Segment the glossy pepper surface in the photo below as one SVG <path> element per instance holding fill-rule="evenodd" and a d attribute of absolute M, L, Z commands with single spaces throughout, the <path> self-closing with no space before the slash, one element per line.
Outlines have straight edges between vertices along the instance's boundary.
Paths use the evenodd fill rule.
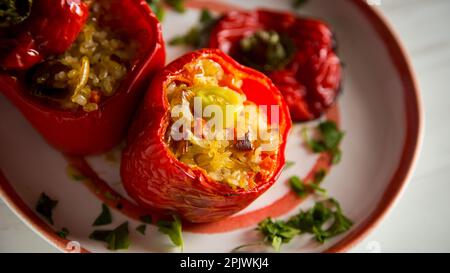
<path fill-rule="evenodd" d="M 191 222 L 208 222 L 220 219 L 242 210 L 264 192 L 276 181 L 285 163 L 285 150 L 286 140 L 291 128 L 291 122 L 287 106 L 280 92 L 266 76 L 255 70 L 241 65 L 219 50 L 215 49 L 204 49 L 183 56 L 170 64 L 156 75 L 147 93 L 142 106 L 129 133 L 127 146 L 123 152 L 121 170 L 122 181 L 129 195 L 139 204 L 144 207 L 166 213 L 174 213 Z M 248 100 L 258 105 L 278 105 L 280 110 L 278 127 L 281 141 L 278 145 L 279 152 L 274 171 L 267 180 L 261 181 L 254 187 L 250 189 L 239 188 L 235 189 L 226 184 L 215 181 L 208 176 L 204 170 L 184 164 L 176 158 L 169 148 L 165 137 L 168 130 L 170 117 L 170 106 L 164 91 L 167 85 L 183 68 L 187 64 L 200 58 L 212 60 L 222 66 L 226 73 L 237 75 L 243 80 L 242 90 Z"/>
<path fill-rule="evenodd" d="M 247 58 L 252 58 L 262 60 L 266 59 L 265 52 L 262 48 L 253 48 L 247 54 L 241 50 L 242 41 L 260 31 L 275 32 L 280 35 L 277 39 L 285 39 L 288 45 L 284 45 L 290 56 L 286 57 L 287 62 L 279 67 L 271 67 L 271 69 L 257 68 L 269 76 L 282 93 L 289 107 L 293 121 L 309 121 L 317 118 L 333 104 L 340 91 L 342 74 L 342 68 L 341 63 L 335 52 L 335 42 L 333 34 L 328 26 L 319 20 L 298 17 L 290 13 L 264 10 L 257 10 L 253 11 L 233 11 L 226 14 L 215 24 L 210 37 L 209 46 L 213 48 L 219 48 L 244 64 Z"/>
<path fill-rule="evenodd" d="M 108 23 L 112 29 L 120 29 L 130 39 L 136 40 L 140 47 L 129 71 L 118 87 L 115 93 L 100 103 L 97 111 L 86 112 L 79 108 L 75 110 L 68 110 L 57 108 L 38 100 L 31 95 L 23 78 L 7 71 L 0 72 L 0 90 L 23 114 L 44 138 L 50 144 L 62 152 L 74 155 L 86 155 L 104 152 L 118 144 L 125 134 L 132 116 L 143 93 L 142 88 L 155 72 L 164 66 L 165 58 L 165 49 L 162 37 L 161 27 L 159 22 L 145 1 L 137 0 L 112 0 L 108 11 L 112 19 Z M 55 43 L 50 46 L 62 51 L 67 45 Z M 52 24 L 59 21 L 52 22 L 53 17 L 41 18 L 46 22 Z M 57 40 L 59 38 L 51 35 L 51 39 Z M 46 24 L 37 19 L 37 23 Z M 78 1 L 62 1 L 69 3 Z"/>
<path fill-rule="evenodd" d="M 77 37 L 85 23 L 88 17 L 88 8 L 86 4 L 80 0 L 39 0 L 32 2 L 31 11 L 28 18 L 16 25 L 6 28 L 0 28 L 0 40 L 2 52 L 0 52 L 0 66 L 7 69 L 13 69 L 20 70 L 29 68 L 49 55 L 62 53 L 70 47 Z"/>

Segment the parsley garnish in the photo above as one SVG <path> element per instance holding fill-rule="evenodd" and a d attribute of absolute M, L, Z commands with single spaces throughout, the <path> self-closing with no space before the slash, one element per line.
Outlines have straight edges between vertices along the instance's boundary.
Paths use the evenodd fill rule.
<path fill-rule="evenodd" d="M 146 231 L 146 225 L 144 224 L 140 225 L 136 228 L 136 232 L 137 231 L 143 235 L 145 235 Z"/>
<path fill-rule="evenodd" d="M 173 215 L 173 221 L 166 221 L 160 220 L 157 222 L 158 230 L 163 233 L 169 236 L 174 245 L 181 247 L 182 250 L 183 248 L 182 226 L 182 225 L 180 220 L 178 216 Z"/>
<path fill-rule="evenodd" d="M 337 127 L 336 123 L 332 121 L 325 121 L 320 123 L 317 128 L 321 136 L 317 139 L 310 139 L 306 128 L 302 129 L 302 134 L 308 147 L 315 153 L 329 152 L 332 156 L 332 163 L 337 164 L 341 161 L 342 153 L 339 146 L 344 136 L 344 133 L 340 131 Z"/>
<path fill-rule="evenodd" d="M 129 238 L 128 223 L 129 222 L 125 222 L 113 230 L 95 230 L 90 234 L 89 238 L 95 240 L 105 242 L 108 244 L 108 249 L 112 250 L 127 249 L 131 243 Z"/>
<path fill-rule="evenodd" d="M 294 216 L 288 221 L 288 225 L 292 226 L 299 229 L 304 233 L 310 233 L 315 235 L 315 239 L 320 243 L 324 243 L 328 239 L 338 235 L 350 229 L 353 224 L 343 213 L 339 203 L 333 199 L 329 199 L 325 201 L 316 203 L 313 208 L 307 211 L 300 211 L 300 213 Z M 327 229 L 323 229 L 324 224 L 333 218 L 333 224 Z"/>
<path fill-rule="evenodd" d="M 185 12 L 186 8 L 185 10 L 184 0 L 166 0 L 165 2 L 176 11 L 180 13 L 181 13 Z"/>
<path fill-rule="evenodd" d="M 307 187 L 301 179 L 297 176 L 294 176 L 289 179 L 289 183 L 291 187 L 291 189 L 300 197 L 305 197 L 308 191 Z"/>
<path fill-rule="evenodd" d="M 217 20 L 213 16 L 207 9 L 203 9 L 201 12 L 198 25 L 191 28 L 186 34 L 179 36 L 174 37 L 173 39 L 169 41 L 169 44 L 174 46 L 183 45 L 189 46 L 195 48 L 200 48 L 206 46 L 211 30 Z"/>
<path fill-rule="evenodd" d="M 269 217 L 258 224 L 258 229 L 265 237 L 265 241 L 270 243 L 276 251 L 279 251 L 283 243 L 287 243 L 293 238 L 300 233 L 300 230 L 288 225 L 282 221 L 274 221 Z"/>
<path fill-rule="evenodd" d="M 53 200 L 44 193 L 41 193 L 40 197 L 39 198 L 35 210 L 41 215 L 52 225 L 54 224 L 52 217 L 52 212 L 58 203 L 58 201 L 57 200 Z"/>
<path fill-rule="evenodd" d="M 294 166 L 295 164 L 295 162 L 291 161 L 286 161 L 284 168 L 284 170 L 286 170 Z"/>
<path fill-rule="evenodd" d="M 319 185 L 321 181 L 317 181 L 315 180 L 311 183 L 306 184 L 304 181 L 297 176 L 294 176 L 289 179 L 289 183 L 291 187 L 292 190 L 300 197 L 304 197 L 310 192 L 317 193 L 322 195 L 326 195 L 327 191 L 319 186 Z"/>
<path fill-rule="evenodd" d="M 69 234 L 69 230 L 67 228 L 63 228 L 59 231 L 56 231 L 55 234 L 61 238 L 66 239 Z"/>
<path fill-rule="evenodd" d="M 94 226 L 98 226 L 105 225 L 112 223 L 112 218 L 111 213 L 107 205 L 103 204 L 102 205 L 102 210 L 101 214 L 97 217 L 92 225 Z"/>
<path fill-rule="evenodd" d="M 147 2 L 150 7 L 155 14 L 159 21 L 163 21 L 165 16 L 165 11 L 162 2 L 159 0 L 147 0 Z"/>
<path fill-rule="evenodd" d="M 278 251 L 283 243 L 287 243 L 294 237 L 299 234 L 307 233 L 315 235 L 316 242 L 323 243 L 328 239 L 338 235 L 350 229 L 353 224 L 343 213 L 339 203 L 333 199 L 329 199 L 324 201 L 315 203 L 314 207 L 306 211 L 301 210 L 298 214 L 293 216 L 287 221 L 275 221 L 270 218 L 268 218 L 259 223 L 257 228 L 265 237 L 265 241 L 271 243 L 274 249 Z M 332 220 L 332 224 L 328 228 L 324 229 L 327 223 Z"/>

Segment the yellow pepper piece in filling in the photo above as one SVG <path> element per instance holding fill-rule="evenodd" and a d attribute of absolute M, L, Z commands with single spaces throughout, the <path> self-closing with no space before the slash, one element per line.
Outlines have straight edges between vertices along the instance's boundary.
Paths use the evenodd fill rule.
<path fill-rule="evenodd" d="M 203 86 L 198 86 L 194 87 L 194 92 L 196 96 L 201 98 L 202 104 L 203 109 L 209 106 L 213 106 L 215 105 L 220 107 L 222 111 L 223 117 L 223 121 L 226 128 L 232 127 L 234 124 L 238 113 L 242 111 L 244 107 L 245 96 L 229 88 L 225 87 L 215 86 L 210 86 L 207 85 Z M 232 115 L 232 117 L 227 117 L 227 115 Z"/>

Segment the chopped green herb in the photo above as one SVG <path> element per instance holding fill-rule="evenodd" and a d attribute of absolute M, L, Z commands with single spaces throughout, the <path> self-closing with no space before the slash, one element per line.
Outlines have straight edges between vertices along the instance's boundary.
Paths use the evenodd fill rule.
<path fill-rule="evenodd" d="M 8 27 L 16 25 L 28 18 L 31 12 L 32 0 L 0 0 L 0 27 Z"/>
<path fill-rule="evenodd" d="M 258 229 L 265 237 L 265 241 L 270 243 L 276 251 L 279 251 L 283 243 L 287 243 L 301 231 L 281 221 L 274 221 L 269 217 L 258 224 Z"/>
<path fill-rule="evenodd" d="M 307 211 L 300 211 L 300 213 L 294 216 L 288 221 L 288 225 L 292 226 L 299 229 L 304 233 L 310 233 L 315 235 L 316 242 L 324 243 L 328 239 L 338 235 L 350 229 L 353 223 L 344 215 L 338 202 L 332 198 L 323 202 L 316 203 L 314 207 Z M 328 229 L 324 230 L 323 225 L 333 217 L 333 223 Z M 330 208 L 329 204 L 333 205 Z"/>
<path fill-rule="evenodd" d="M 207 9 L 202 9 L 199 19 L 199 22 L 197 26 L 193 26 L 186 34 L 179 36 L 174 37 L 173 39 L 169 41 L 169 44 L 175 46 L 183 45 L 188 46 L 195 48 L 200 48 L 206 46 L 211 30 L 217 20 L 212 15 Z"/>
<path fill-rule="evenodd" d="M 281 69 L 291 62 L 295 54 L 295 43 L 288 37 L 275 31 L 260 30 L 251 35 L 240 40 L 240 45 L 239 49 L 242 54 L 242 63 L 261 71 L 272 71 Z"/>
<path fill-rule="evenodd" d="M 141 222 L 148 224 L 151 224 L 152 222 L 152 217 L 149 215 L 145 215 L 143 216 L 142 216 L 139 218 Z"/>
<path fill-rule="evenodd" d="M 318 193 L 322 195 L 326 195 L 327 191 L 319 186 L 320 182 L 320 181 L 317 182 L 316 180 L 312 183 L 307 184 L 297 176 L 294 176 L 289 179 L 289 183 L 291 187 L 292 190 L 300 197 L 305 197 L 309 192 Z"/>
<path fill-rule="evenodd" d="M 173 221 L 165 221 L 161 220 L 157 222 L 158 230 L 163 233 L 169 236 L 174 245 L 181 247 L 182 250 L 183 248 L 182 226 L 182 225 L 180 220 L 178 216 L 173 215 Z"/>
<path fill-rule="evenodd" d="M 89 237 L 91 239 L 108 243 L 108 249 L 112 250 L 127 249 L 131 243 L 129 237 L 128 222 L 125 222 L 113 230 L 96 230 L 91 233 Z"/>
<path fill-rule="evenodd" d="M 58 201 L 57 200 L 53 200 L 44 193 L 41 193 L 36 206 L 36 211 L 46 219 L 49 223 L 53 225 L 54 223 L 52 217 L 52 212 L 58 203 Z"/>
<path fill-rule="evenodd" d="M 314 183 L 319 184 L 323 181 L 326 176 L 327 172 L 325 169 L 321 169 L 317 171 L 314 175 Z"/>
<path fill-rule="evenodd" d="M 136 232 L 137 231 L 143 235 L 145 235 L 146 231 L 146 225 L 144 224 L 140 225 L 136 228 Z"/>
<path fill-rule="evenodd" d="M 59 231 L 56 231 L 55 234 L 61 238 L 66 239 L 69 234 L 69 230 L 67 228 L 63 228 Z"/>
<path fill-rule="evenodd" d="M 165 2 L 176 11 L 180 13 L 186 12 L 185 11 L 185 9 L 184 0 L 166 0 Z"/>
<path fill-rule="evenodd" d="M 307 2 L 309 0 L 292 0 L 292 6 L 295 8 L 299 8 Z"/>
<path fill-rule="evenodd" d="M 66 172 L 69 177 L 70 178 L 76 181 L 81 181 L 86 180 L 86 177 L 82 174 L 75 168 L 71 165 L 69 163 L 66 168 Z"/>
<path fill-rule="evenodd" d="M 337 148 L 333 151 L 332 156 L 332 163 L 335 165 L 339 164 L 342 158 L 342 150 L 341 152 L 340 148 Z"/>
<path fill-rule="evenodd" d="M 155 14 L 159 21 L 163 21 L 165 16 L 165 11 L 162 2 L 159 0 L 147 0 L 147 2 L 150 7 Z"/>
<path fill-rule="evenodd" d="M 284 170 L 286 170 L 294 166 L 295 164 L 295 162 L 291 161 L 286 161 L 284 168 Z"/>
<path fill-rule="evenodd" d="M 259 223 L 257 228 L 265 237 L 265 241 L 271 243 L 276 250 L 280 249 L 281 244 L 287 243 L 298 234 L 305 233 L 313 234 L 317 242 L 323 243 L 328 239 L 338 235 L 350 229 L 353 224 L 343 213 L 339 203 L 334 199 L 330 199 L 320 202 L 316 202 L 312 208 L 306 211 L 301 210 L 298 214 L 293 216 L 287 221 L 275 221 L 270 218 L 268 218 Z M 331 220 L 332 222 L 328 229 L 323 229 L 323 226 L 329 223 Z"/>
<path fill-rule="evenodd" d="M 304 127 L 302 130 L 302 135 L 305 141 L 308 146 L 314 153 L 329 152 L 332 156 L 332 163 L 337 164 L 341 161 L 342 153 L 339 147 L 340 143 L 344 137 L 344 133 L 340 131 L 337 127 L 336 123 L 332 121 L 324 121 L 318 125 L 318 130 L 320 133 L 320 139 L 311 139 L 309 138 L 307 129 Z"/>
<path fill-rule="evenodd" d="M 102 205 L 102 210 L 101 214 L 97 217 L 92 225 L 94 226 L 98 226 L 105 225 L 112 223 L 112 218 L 111 213 L 107 205 L 103 204 Z"/>
<path fill-rule="evenodd" d="M 308 192 L 307 186 L 304 183 L 298 176 L 294 176 L 289 179 L 289 183 L 291 187 L 292 190 L 300 197 L 305 197 Z"/>
<path fill-rule="evenodd" d="M 327 196 L 327 190 L 321 187 L 317 184 L 313 183 L 311 183 L 307 185 L 312 189 L 312 190 L 314 193 L 319 194 L 323 196 Z"/>

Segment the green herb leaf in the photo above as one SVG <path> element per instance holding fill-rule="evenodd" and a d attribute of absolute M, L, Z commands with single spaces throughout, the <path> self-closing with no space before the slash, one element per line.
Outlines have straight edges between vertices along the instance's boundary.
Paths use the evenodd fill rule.
<path fill-rule="evenodd" d="M 52 212 L 58 203 L 58 201 L 57 200 L 53 200 L 44 193 L 41 193 L 36 206 L 36 211 L 46 219 L 47 219 L 49 223 L 53 225 L 54 223 L 52 217 Z"/>
<path fill-rule="evenodd" d="M 332 164 L 336 165 L 339 164 L 342 158 L 342 151 L 338 148 L 336 148 L 336 149 L 332 151 Z"/>
<path fill-rule="evenodd" d="M 305 197 L 308 192 L 307 188 L 303 181 L 297 176 L 294 176 L 289 179 L 289 183 L 291 187 L 292 190 L 300 197 Z"/>
<path fill-rule="evenodd" d="M 295 162 L 291 161 L 286 161 L 284 168 L 284 170 L 286 170 L 294 166 L 295 164 Z"/>
<path fill-rule="evenodd" d="M 310 192 L 317 193 L 322 195 L 326 195 L 327 191 L 319 186 L 319 185 L 321 181 L 317 182 L 316 180 L 312 183 L 305 184 L 298 176 L 294 176 L 289 179 L 289 183 L 291 187 L 292 190 L 300 197 L 304 197 Z"/>
<path fill-rule="evenodd" d="M 165 221 L 161 220 L 157 222 L 158 230 L 163 233 L 169 236 L 174 245 L 181 247 L 182 250 L 183 248 L 182 226 L 180 218 L 177 216 L 173 215 L 173 221 Z"/>
<path fill-rule="evenodd" d="M 143 235 L 145 235 L 146 231 L 146 225 L 144 224 L 140 225 L 136 228 L 136 232 L 137 231 Z"/>
<path fill-rule="evenodd" d="M 148 224 L 151 224 L 152 222 L 152 217 L 149 215 L 145 215 L 143 216 L 142 216 L 139 218 L 141 222 Z"/>
<path fill-rule="evenodd" d="M 198 25 L 192 27 L 186 34 L 179 36 L 174 37 L 173 39 L 169 41 L 169 45 L 176 46 L 182 45 L 189 46 L 194 48 L 198 48 L 205 47 L 209 38 L 210 33 L 217 19 L 212 16 L 212 15 L 207 9 L 203 9 L 201 12 Z"/>
<path fill-rule="evenodd" d="M 341 161 L 342 153 L 339 147 L 340 143 L 344 137 L 344 133 L 340 131 L 337 127 L 336 123 L 332 121 L 324 121 L 318 125 L 318 130 L 320 133 L 320 139 L 310 139 L 306 127 L 302 128 L 302 136 L 308 147 L 315 153 L 329 152 L 332 156 L 332 163 L 337 164 Z"/>
<path fill-rule="evenodd" d="M 321 169 L 317 171 L 314 175 L 314 183 L 318 184 L 322 183 L 327 174 L 327 171 L 325 169 Z"/>
<path fill-rule="evenodd" d="M 265 241 L 270 243 L 276 251 L 279 251 L 283 243 L 287 243 L 298 234 L 300 233 L 300 230 L 288 225 L 281 221 L 274 221 L 269 217 L 258 224 L 257 230 L 261 232 L 265 237 Z"/>
<path fill-rule="evenodd" d="M 102 205 L 102 210 L 101 214 L 97 217 L 92 225 L 94 226 L 98 226 L 105 225 L 112 223 L 112 218 L 111 213 L 107 205 L 103 204 Z"/>
<path fill-rule="evenodd" d="M 89 238 L 95 240 L 105 242 L 108 244 L 108 249 L 113 250 L 128 249 L 131 243 L 129 237 L 128 222 L 125 222 L 113 230 L 95 230 L 90 234 Z"/>
<path fill-rule="evenodd" d="M 155 14 L 159 21 L 163 21 L 165 16 L 165 11 L 163 5 L 160 0 L 147 0 L 147 2 L 150 7 Z"/>
<path fill-rule="evenodd" d="M 69 234 L 69 230 L 67 228 L 63 228 L 59 231 L 56 231 L 55 234 L 61 238 L 66 239 Z"/>
<path fill-rule="evenodd" d="M 297 215 L 293 216 L 288 222 L 288 225 L 292 226 L 301 230 L 302 232 L 314 234 L 317 242 L 324 243 L 328 239 L 338 235 L 350 229 L 353 223 L 344 215 L 338 202 L 332 198 L 323 202 L 316 203 L 314 207 L 307 211 L 302 211 Z M 324 230 L 323 226 L 327 221 L 333 219 L 333 223 L 328 229 Z M 328 204 L 333 205 L 330 208 Z"/>
<path fill-rule="evenodd" d="M 186 12 L 185 11 L 185 9 L 184 0 L 166 0 L 165 2 L 170 6 L 176 11 L 180 13 Z"/>
<path fill-rule="evenodd" d="M 344 132 L 343 134 L 337 127 L 336 123 L 332 121 L 326 121 L 319 124 L 319 129 L 322 135 L 322 138 L 325 145 L 329 150 L 333 150 L 337 148 L 341 141 L 344 136 Z"/>

